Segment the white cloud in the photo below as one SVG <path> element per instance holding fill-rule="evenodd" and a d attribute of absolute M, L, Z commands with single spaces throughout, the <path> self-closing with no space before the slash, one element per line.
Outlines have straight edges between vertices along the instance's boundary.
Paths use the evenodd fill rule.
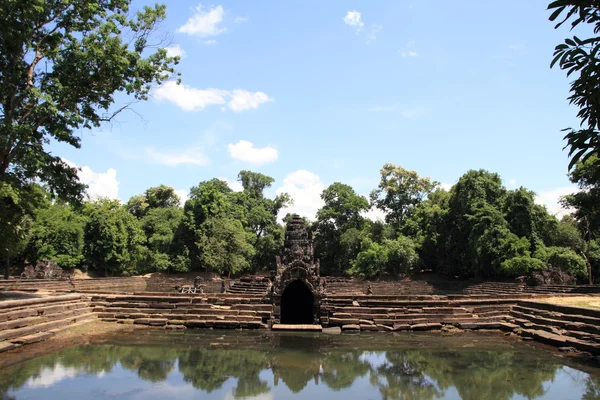
<path fill-rule="evenodd" d="M 182 189 L 179 189 L 175 190 L 175 195 L 176 193 L 180 200 L 180 204 L 182 207 L 186 204 L 185 203 L 189 198 L 188 193 L 189 195 L 189 190 Z"/>
<path fill-rule="evenodd" d="M 551 190 L 542 192 L 536 195 L 535 199 L 535 203 L 546 206 L 549 212 L 559 218 L 565 215 L 570 213 L 570 210 L 562 208 L 559 202 L 561 197 L 569 194 L 577 192 L 579 189 L 573 186 L 564 186 L 566 187 L 561 187 Z"/>
<path fill-rule="evenodd" d="M 366 43 L 368 44 L 375 41 L 377 37 L 377 34 L 383 29 L 383 25 L 372 25 L 368 32 L 366 34 Z"/>
<path fill-rule="evenodd" d="M 401 50 L 400 49 L 400 53 L 403 58 L 410 57 L 414 57 L 418 56 L 418 54 L 414 48 L 416 42 L 414 41 L 409 41 L 405 47 Z"/>
<path fill-rule="evenodd" d="M 383 29 L 382 25 L 375 24 L 371 25 L 369 29 L 365 29 L 365 23 L 363 22 L 361 13 L 357 11 L 353 10 L 354 11 L 348 11 L 346 15 L 343 19 L 344 23 L 353 28 L 354 28 L 356 34 L 365 34 L 366 43 L 368 44 L 376 40 L 378 33 Z"/>
<path fill-rule="evenodd" d="M 447 191 L 451 191 L 449 190 L 455 185 L 448 183 L 440 183 L 439 187 Z"/>
<path fill-rule="evenodd" d="M 385 221 L 385 212 L 378 208 L 373 206 L 372 208 L 365 212 L 361 213 L 362 216 L 369 219 L 373 221 Z"/>
<path fill-rule="evenodd" d="M 204 43 L 206 45 L 212 45 L 216 44 L 216 40 L 212 39 L 208 40 L 205 40 Z"/>
<path fill-rule="evenodd" d="M 313 220 L 315 217 L 316 211 L 324 205 L 324 201 L 319 197 L 325 188 L 319 176 L 306 170 L 298 170 L 286 176 L 281 187 L 277 188 L 276 195 L 286 192 L 290 195 L 294 202 L 291 206 L 284 209 L 280 212 L 279 219 L 283 218 L 288 213 L 295 213 Z"/>
<path fill-rule="evenodd" d="M 273 101 L 266 93 L 260 92 L 249 92 L 245 90 L 238 89 L 230 91 L 212 88 L 206 89 L 198 89 L 182 84 L 178 84 L 173 81 L 169 81 L 154 90 L 154 96 L 159 101 L 167 100 L 174 103 L 185 111 L 192 111 L 201 110 L 211 105 L 222 105 L 227 104 L 227 107 L 233 111 L 240 111 L 257 108 L 262 104 Z"/>
<path fill-rule="evenodd" d="M 241 23 L 245 22 L 249 19 L 246 17 L 237 17 L 234 19 L 234 23 L 238 24 Z"/>
<path fill-rule="evenodd" d="M 217 89 L 212 89 L 200 90 L 181 84 L 178 85 L 175 81 L 169 81 L 157 88 L 154 92 L 154 94 L 157 100 L 167 100 L 174 103 L 186 111 L 192 111 L 202 109 L 210 105 L 225 104 L 225 91 Z"/>
<path fill-rule="evenodd" d="M 229 154 L 235 159 L 255 164 L 262 164 L 275 161 L 278 157 L 278 152 L 275 148 L 269 147 L 258 148 L 253 146 L 254 144 L 245 140 L 241 140 L 235 144 L 228 144 Z"/>
<path fill-rule="evenodd" d="M 146 155 L 149 160 L 154 163 L 167 166 L 176 166 L 186 164 L 204 166 L 209 164 L 209 161 L 203 153 L 201 148 L 197 147 L 194 147 L 181 152 L 171 152 L 159 151 L 154 148 L 146 148 Z"/>
<path fill-rule="evenodd" d="M 65 367 L 60 364 L 56 364 L 53 368 L 44 367 L 40 370 L 39 375 L 33 376 L 28 379 L 25 385 L 30 388 L 47 388 L 63 380 L 77 377 L 81 373 L 78 369 L 71 367 Z"/>
<path fill-rule="evenodd" d="M 165 49 L 167 52 L 167 56 L 170 57 L 174 57 L 179 56 L 180 58 L 184 58 L 186 54 L 185 50 L 183 50 L 179 44 L 175 44 L 177 45 L 166 47 Z"/>
<path fill-rule="evenodd" d="M 230 180 L 226 178 L 220 177 L 219 180 L 226 182 L 230 189 L 234 191 L 235 192 L 241 192 L 243 189 L 242 183 L 236 180 Z"/>
<path fill-rule="evenodd" d="M 513 189 L 517 187 L 517 183 L 516 179 L 511 179 L 508 182 L 508 186 L 509 184 L 510 188 L 514 188 Z"/>
<path fill-rule="evenodd" d="M 88 187 L 85 193 L 90 200 L 95 200 L 101 198 L 105 198 L 118 199 L 119 183 L 116 178 L 117 171 L 111 167 L 105 172 L 96 173 L 89 166 L 82 166 L 78 172 L 78 177 L 80 182 L 88 186 Z M 72 168 L 79 168 L 76 164 L 65 159 L 61 159 Z"/>
<path fill-rule="evenodd" d="M 346 15 L 343 19 L 344 22 L 348 25 L 352 27 L 356 28 L 356 32 L 358 33 L 363 30 L 364 26 L 364 24 L 361 17 L 361 13 L 357 11 L 348 11 Z"/>
<path fill-rule="evenodd" d="M 260 92 L 256 92 L 252 93 L 245 90 L 237 90 L 233 90 L 233 91 L 229 93 L 231 98 L 228 104 L 229 108 L 234 111 L 240 111 L 250 109 L 256 109 L 262 104 L 272 101 L 266 93 Z"/>
<path fill-rule="evenodd" d="M 225 27 L 221 26 L 225 12 L 223 7 L 219 5 L 213 8 L 207 9 L 200 5 L 198 5 L 193 16 L 189 18 L 187 22 L 178 29 L 177 32 L 184 33 L 191 35 L 203 37 L 217 36 L 226 31 Z"/>

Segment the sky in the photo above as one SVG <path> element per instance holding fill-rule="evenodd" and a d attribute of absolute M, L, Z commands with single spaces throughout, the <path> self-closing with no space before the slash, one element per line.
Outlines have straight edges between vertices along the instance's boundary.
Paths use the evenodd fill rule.
<path fill-rule="evenodd" d="M 223 1 L 210 4 L 187 0 L 166 0 L 168 18 L 158 28 L 169 54 L 180 55 L 181 86 L 171 81 L 153 89 L 150 99 L 119 115 L 116 120 L 98 129 L 80 131 L 81 150 L 51 142 L 49 151 L 81 168 L 80 179 L 89 186 L 88 195 L 117 198 L 123 201 L 161 183 L 175 188 L 183 199 L 197 183 L 217 177 L 227 181 L 234 190 L 239 190 L 238 171 L 251 170 L 272 176 L 276 181 L 266 194 L 290 193 L 295 204 L 283 212 L 295 212 L 311 218 L 321 205 L 320 192 L 335 181 L 348 184 L 365 196 L 378 185 L 380 168 L 389 161 L 449 187 L 471 168 L 499 173 L 508 189 L 523 186 L 536 192 L 538 201 L 554 213 L 559 212 L 558 198 L 575 190 L 567 178 L 568 157 L 561 129 L 578 125 L 575 108 L 567 103 L 569 80 L 562 71 L 549 68 L 553 50 L 570 33 L 548 21 L 547 0 L 491 2 L 478 0 L 302 1 Z M 133 10 L 155 2 L 133 0 Z M 128 99 L 117 96 L 120 105 Z"/>

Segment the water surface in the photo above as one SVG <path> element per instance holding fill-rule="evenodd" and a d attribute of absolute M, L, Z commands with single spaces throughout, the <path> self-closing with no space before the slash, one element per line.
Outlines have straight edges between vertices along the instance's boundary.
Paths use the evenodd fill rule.
<path fill-rule="evenodd" d="M 74 346 L 37 358 L 16 363 L 0 370 L 0 399 L 14 398 L 19 399 L 167 399 L 294 399 L 298 400 L 335 399 L 470 399 L 600 399 L 600 369 L 565 358 L 538 346 L 524 344 L 498 335 L 468 334 L 448 337 L 437 334 L 386 334 L 376 333 L 368 335 L 283 334 L 251 332 L 191 331 L 181 332 L 138 331 L 94 340 L 91 344 Z"/>

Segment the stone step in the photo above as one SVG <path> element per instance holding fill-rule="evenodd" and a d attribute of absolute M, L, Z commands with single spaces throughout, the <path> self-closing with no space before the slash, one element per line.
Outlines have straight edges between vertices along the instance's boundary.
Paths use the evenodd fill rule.
<path fill-rule="evenodd" d="M 596 325 L 600 326 L 600 317 L 589 316 L 583 315 L 574 314 L 569 312 L 563 313 L 558 311 L 554 311 L 545 309 L 531 307 L 527 307 L 522 305 L 517 305 L 513 307 L 513 310 L 531 314 L 543 316 L 545 317 L 584 323 L 589 324 Z M 578 310 L 574 308 L 573 312 L 578 312 Z"/>
<path fill-rule="evenodd" d="M 10 311 L 14 311 L 22 308 L 28 306 L 62 302 L 73 300 L 80 300 L 84 298 L 81 294 L 70 294 L 69 295 L 65 295 L 46 297 L 42 297 L 30 299 L 8 300 L 0 301 L 0 312 Z"/>
<path fill-rule="evenodd" d="M 552 326 L 559 328 L 568 330 L 583 331 L 596 334 L 600 334 L 600 326 L 590 325 L 579 322 L 564 321 L 560 320 L 552 319 L 521 312 L 513 310 L 509 315 L 522 319 L 526 319 L 530 321 L 541 325 Z"/>
<path fill-rule="evenodd" d="M 80 300 L 70 300 L 72 301 L 50 303 L 50 305 L 43 306 L 39 305 L 32 305 L 24 307 L 21 307 L 15 310 L 8 311 L 8 309 L 0 313 L 0 322 L 3 322 L 23 318 L 45 315 L 49 315 L 62 312 L 66 310 L 83 308 L 88 307 L 88 302 Z"/>
<path fill-rule="evenodd" d="M 525 301 L 520 301 L 518 305 L 524 307 L 536 309 L 540 309 L 548 311 L 553 311 L 558 312 L 563 314 L 578 315 L 587 316 L 589 317 L 600 318 L 600 310 L 595 309 L 555 304 L 539 302 L 531 301 L 527 301 L 523 300 Z"/>
<path fill-rule="evenodd" d="M 271 329 L 273 330 L 280 331 L 322 331 L 322 325 L 304 324 L 274 324 Z"/>
<path fill-rule="evenodd" d="M 242 310 L 232 309 L 206 308 L 176 308 L 174 309 L 150 308 L 118 307 L 95 307 L 92 309 L 96 312 L 111 313 L 136 313 L 159 314 L 205 314 L 228 315 L 262 315 L 267 316 L 272 313 L 269 311 Z"/>
<path fill-rule="evenodd" d="M 249 321 L 262 321 L 262 318 L 254 316 L 236 315 L 204 315 L 200 314 L 180 315 L 150 314 L 137 313 L 129 314 L 99 313 L 98 318 L 109 319 L 157 319 L 184 320 L 220 320 Z"/>
<path fill-rule="evenodd" d="M 91 318 L 96 318 L 96 314 L 90 312 L 90 313 L 71 316 L 65 318 L 43 323 L 41 323 L 30 326 L 13 329 L 8 329 L 0 332 L 0 341 L 8 340 L 40 332 L 45 332 L 68 325 L 74 322 Z"/>
<path fill-rule="evenodd" d="M 52 321 L 64 318 L 70 316 L 75 316 L 91 312 L 91 310 L 84 303 L 84 307 L 69 309 L 59 313 L 55 313 L 47 315 L 42 315 L 33 317 L 21 318 L 11 320 L 0 323 L 0 331 L 19 328 Z"/>

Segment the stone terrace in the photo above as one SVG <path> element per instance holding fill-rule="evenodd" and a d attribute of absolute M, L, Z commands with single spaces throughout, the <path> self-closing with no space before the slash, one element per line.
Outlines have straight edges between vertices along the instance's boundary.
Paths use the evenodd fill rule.
<path fill-rule="evenodd" d="M 72 291 L 81 292 L 100 291 L 123 292 L 143 291 L 146 287 L 146 280 L 142 277 L 128 277 L 124 278 L 105 278 L 62 280 L 30 279 L 16 279 L 0 280 L 0 291 L 35 291 L 40 290 L 57 291 Z"/>
<path fill-rule="evenodd" d="M 15 348 L 23 344 L 27 344 L 45 340 L 59 332 L 76 324 L 88 323 L 97 317 L 91 308 L 87 298 L 78 294 L 65 295 L 19 300 L 8 300 L 0 302 L 0 352 Z"/>
<path fill-rule="evenodd" d="M 356 295 L 367 294 L 367 288 L 370 284 L 374 295 L 434 295 L 473 294 L 492 295 L 550 293 L 569 294 L 579 293 L 584 294 L 600 294 L 600 285 L 550 285 L 533 287 L 521 284 L 514 281 L 469 281 L 430 279 L 425 278 L 414 280 L 388 281 L 364 281 L 355 279 L 337 278 L 326 278 L 326 295 Z"/>
<path fill-rule="evenodd" d="M 184 294 L 147 292 L 130 295 L 94 295 L 91 299 L 91 305 L 101 320 L 123 323 L 129 323 L 153 326 L 160 326 L 170 329 L 201 328 L 215 328 L 248 329 L 267 328 L 272 314 L 272 305 L 264 302 L 264 295 L 202 294 Z"/>

